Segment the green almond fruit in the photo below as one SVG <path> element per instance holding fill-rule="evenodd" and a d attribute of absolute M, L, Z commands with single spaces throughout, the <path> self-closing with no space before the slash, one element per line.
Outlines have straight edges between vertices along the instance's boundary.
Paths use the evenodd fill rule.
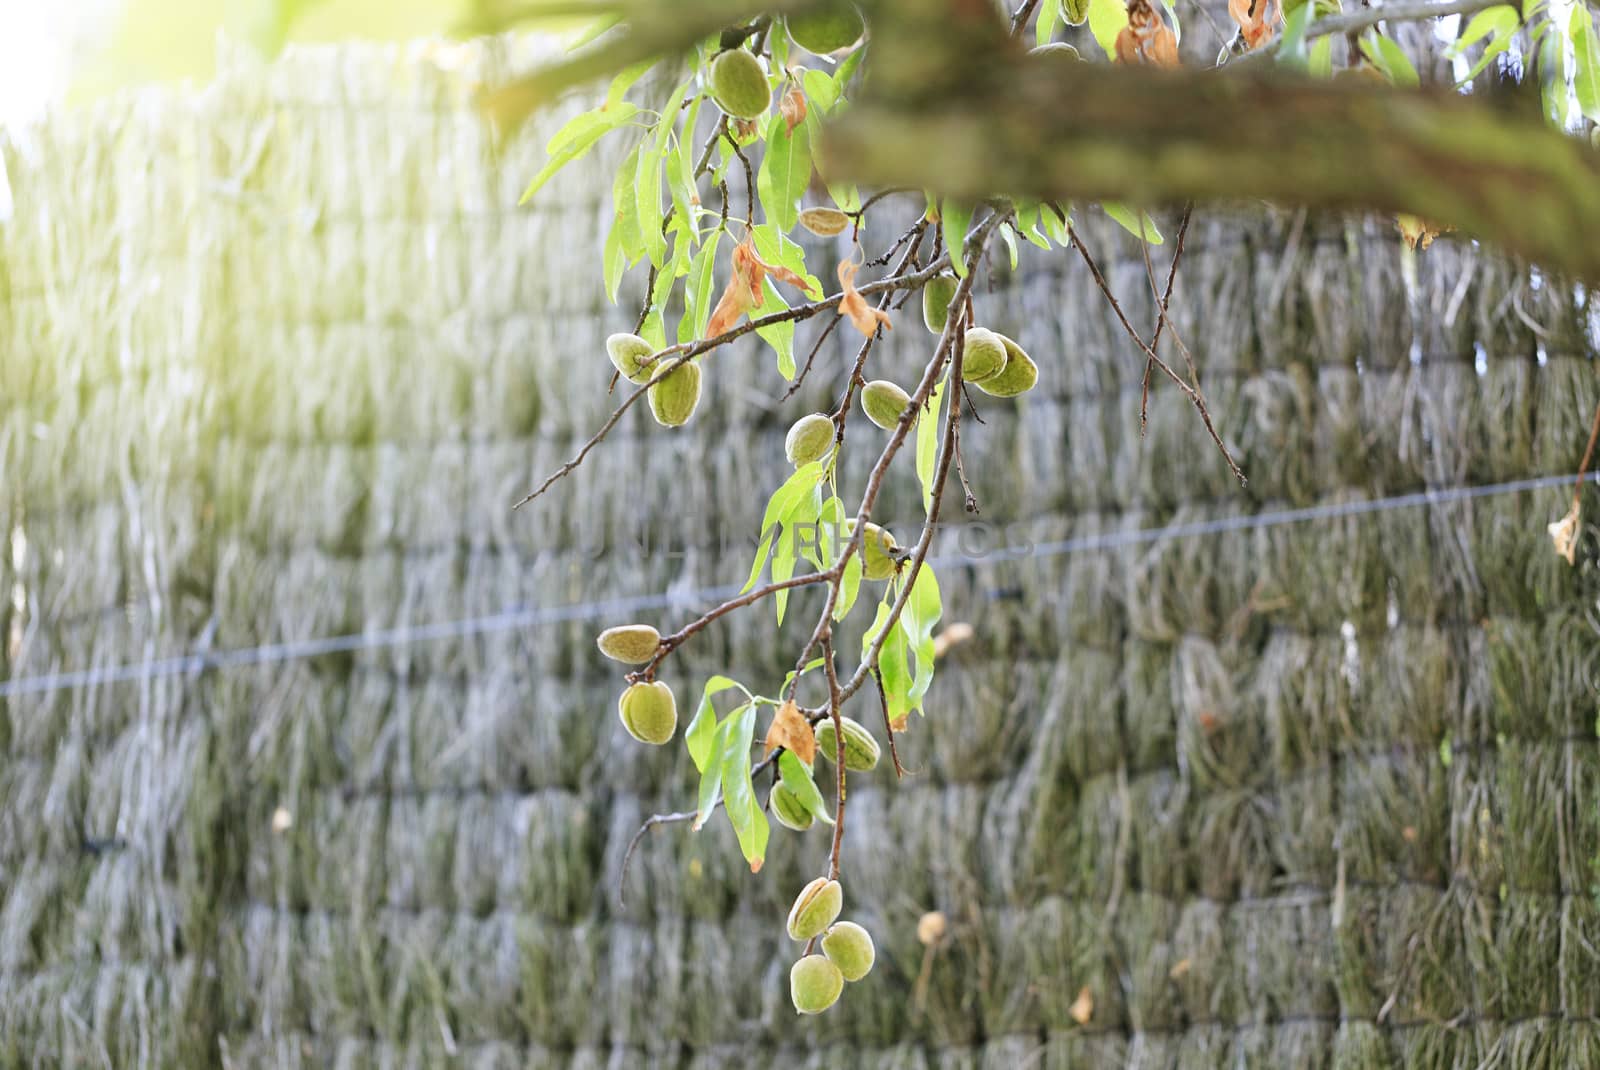
<path fill-rule="evenodd" d="M 814 822 L 814 816 L 797 794 L 784 783 L 780 782 L 773 787 L 769 797 L 769 805 L 776 820 L 785 827 L 797 831 L 804 831 L 810 828 Z"/>
<path fill-rule="evenodd" d="M 765 115 L 771 100 L 771 91 L 766 72 L 758 58 L 746 50 L 740 48 L 723 52 L 713 60 L 710 69 L 711 92 L 714 100 L 725 113 L 736 118 L 753 120 Z"/>
<path fill-rule="evenodd" d="M 820 877 L 807 884 L 794 901 L 787 920 L 787 932 L 791 939 L 800 942 L 809 940 L 823 933 L 837 918 L 842 908 L 842 888 L 838 881 Z"/>
<path fill-rule="evenodd" d="M 853 922 L 837 922 L 822 936 L 821 947 L 823 954 L 838 967 L 845 981 L 850 982 L 858 981 L 869 973 L 875 962 L 875 948 L 871 936 L 865 928 Z"/>
<path fill-rule="evenodd" d="M 659 424 L 670 427 L 677 427 L 686 424 L 693 415 L 699 403 L 701 392 L 701 368 L 694 360 L 679 365 L 648 389 L 648 398 L 652 413 Z"/>
<path fill-rule="evenodd" d="M 1038 381 L 1038 368 L 1028 355 L 1012 340 L 1000 334 L 1008 357 L 1005 366 L 999 373 L 987 379 L 976 383 L 979 389 L 995 397 L 1011 398 L 1031 390 Z"/>
<path fill-rule="evenodd" d="M 856 43 L 863 35 L 865 27 L 862 17 L 853 4 L 837 3 L 809 13 L 787 16 L 785 23 L 790 39 L 801 48 L 820 56 L 827 55 Z"/>
<path fill-rule="evenodd" d="M 790 981 L 791 1001 L 799 1014 L 819 1014 L 830 1008 L 838 999 L 843 989 L 844 979 L 839 967 L 823 955 L 813 954 L 802 957 L 791 969 Z"/>
<path fill-rule="evenodd" d="M 885 380 L 875 380 L 866 384 L 861 395 L 862 408 L 870 420 L 879 427 L 886 430 L 894 429 L 911 403 L 911 397 L 895 383 Z"/>
<path fill-rule="evenodd" d="M 898 563 L 892 553 L 898 548 L 892 533 L 876 525 L 869 524 L 864 534 L 862 547 L 863 559 L 863 576 L 870 581 L 879 581 L 889 579 L 898 569 Z"/>
<path fill-rule="evenodd" d="M 877 525 L 869 523 L 863 536 L 860 552 L 863 565 L 863 576 L 870 581 L 884 580 L 895 574 L 899 566 L 894 554 L 898 547 L 892 534 Z M 847 538 L 854 533 L 856 522 L 852 519 L 845 523 L 845 534 Z"/>
<path fill-rule="evenodd" d="M 958 280 L 952 275 L 939 275 L 930 280 L 923 289 L 923 312 L 925 325 L 930 332 L 936 335 L 942 334 L 948 319 L 949 307 L 958 287 Z"/>
<path fill-rule="evenodd" d="M 645 664 L 654 658 L 660 643 L 660 634 L 653 626 L 639 624 L 612 627 L 605 630 L 597 638 L 597 646 L 607 658 L 627 664 Z"/>
<path fill-rule="evenodd" d="M 636 335 L 625 333 L 612 334 L 607 340 L 606 346 L 610 360 L 622 376 L 630 381 L 640 385 L 649 382 L 656 369 L 654 361 L 648 361 L 655 351 L 648 341 Z"/>
<path fill-rule="evenodd" d="M 625 728 L 636 741 L 653 745 L 666 744 L 675 734 L 677 716 L 675 698 L 670 688 L 664 682 L 656 681 L 648 683 L 636 683 L 627 688 L 619 699 L 619 716 Z"/>
<path fill-rule="evenodd" d="M 1006 366 L 1008 359 L 1008 351 L 1001 335 L 984 328 L 974 328 L 967 331 L 964 337 L 962 376 L 964 381 L 980 384 L 1000 374 Z"/>
<path fill-rule="evenodd" d="M 846 770 L 857 772 L 870 772 L 877 766 L 880 756 L 880 746 L 867 728 L 850 718 L 842 717 L 844 732 L 844 753 Z M 814 730 L 818 753 L 831 762 L 835 761 L 837 753 L 837 735 L 831 716 L 819 722 Z"/>
<path fill-rule="evenodd" d="M 1081 55 L 1075 47 L 1063 42 L 1050 42 L 1030 50 L 1030 55 L 1047 60 L 1078 62 L 1083 62 Z"/>
<path fill-rule="evenodd" d="M 819 413 L 814 413 L 801 418 L 793 424 L 787 434 L 785 442 L 786 455 L 791 464 L 796 468 L 821 459 L 833 448 L 835 440 L 835 424 L 829 416 Z"/>

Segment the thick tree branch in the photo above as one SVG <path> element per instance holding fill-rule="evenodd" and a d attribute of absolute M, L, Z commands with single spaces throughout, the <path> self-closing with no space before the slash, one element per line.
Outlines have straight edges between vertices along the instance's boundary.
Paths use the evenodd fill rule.
<path fill-rule="evenodd" d="M 1560 272 L 1600 281 L 1600 155 L 1583 142 L 1548 127 L 1538 115 L 1507 100 L 1296 79 L 1273 72 L 1160 71 L 1089 65 L 1011 65 L 973 81 L 989 91 L 951 91 L 911 102 L 864 99 L 825 133 L 822 152 L 829 168 L 862 182 L 926 186 L 942 194 L 977 199 L 1003 189 L 1018 195 L 1151 204 L 1254 199 L 1321 208 L 1415 213 L 1480 237 Z"/>

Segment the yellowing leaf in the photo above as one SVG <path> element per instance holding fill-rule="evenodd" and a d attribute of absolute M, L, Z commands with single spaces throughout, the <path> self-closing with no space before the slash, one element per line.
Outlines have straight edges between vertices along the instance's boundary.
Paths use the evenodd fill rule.
<path fill-rule="evenodd" d="M 810 725 L 793 700 L 783 702 L 775 714 L 765 738 L 764 754 L 768 754 L 781 745 L 809 766 L 815 762 L 815 736 Z"/>
<path fill-rule="evenodd" d="M 872 337 L 880 323 L 886 331 L 893 328 L 888 312 L 872 307 L 855 287 L 854 279 L 859 266 L 849 260 L 839 263 L 838 276 L 843 292 L 838 309 L 839 315 L 848 317 L 855 328 L 865 336 Z"/>

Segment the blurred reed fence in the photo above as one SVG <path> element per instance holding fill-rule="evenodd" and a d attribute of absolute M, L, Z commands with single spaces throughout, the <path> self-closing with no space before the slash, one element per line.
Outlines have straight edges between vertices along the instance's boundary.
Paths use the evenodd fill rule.
<path fill-rule="evenodd" d="M 616 907 L 622 850 L 643 817 L 693 797 L 687 756 L 630 744 L 613 714 L 620 678 L 591 645 L 607 614 L 457 638 L 12 695 L 0 703 L 0 1066 L 681 1067 L 1567 1067 L 1600 1063 L 1600 808 L 1594 568 L 1560 562 L 1544 532 L 1569 492 L 1548 489 L 1078 553 L 983 555 L 942 569 L 948 616 L 977 630 L 946 659 L 925 720 L 902 739 L 908 780 L 880 771 L 853 790 L 844 866 L 851 912 L 879 936 L 880 967 L 825 1018 L 799 1021 L 787 1004 L 783 909 L 826 854 L 823 835 L 776 832 L 765 872 L 749 876 L 725 827 L 662 829 L 645 840 Z M 711 358 L 707 404 L 687 431 L 667 434 L 636 413 L 561 491 L 515 515 L 508 505 L 571 452 L 608 410 L 603 337 L 632 320 L 600 295 L 597 251 L 615 145 L 522 210 L 514 202 L 570 102 L 496 156 L 466 96 L 506 55 L 372 49 L 293 52 L 271 69 L 232 64 L 206 93 L 125 98 L 27 133 L 4 148 L 17 210 L 0 234 L 0 457 L 4 673 L 20 678 L 670 591 L 667 626 L 704 607 L 695 590 L 740 579 L 789 419 L 769 354 L 752 344 Z M 1176 321 L 1251 482 L 1240 491 L 1177 392 L 1157 384 L 1146 439 L 1137 422 L 1141 361 L 1070 254 L 998 264 L 980 313 L 1041 359 L 1042 387 L 1019 403 L 980 402 L 962 438 L 992 545 L 1083 537 L 1573 471 L 1596 398 L 1596 308 L 1581 294 L 1448 238 L 1405 268 L 1390 225 L 1201 213 L 1177 287 Z M 799 624 L 776 636 L 764 609 L 705 635 L 668 666 L 683 706 L 713 670 L 770 682 L 790 664 Z M 1086 230 L 1136 323 L 1153 321 L 1145 270 L 1134 246 L 1091 219 Z M 876 368 L 906 377 L 928 342 L 908 310 Z M 908 469 L 886 505 L 892 518 L 920 515 Z M 915 926 L 932 909 L 947 916 L 946 940 L 925 949 Z M 818 246 L 822 278 L 841 249 Z M 802 400 L 827 403 L 820 374 Z"/>

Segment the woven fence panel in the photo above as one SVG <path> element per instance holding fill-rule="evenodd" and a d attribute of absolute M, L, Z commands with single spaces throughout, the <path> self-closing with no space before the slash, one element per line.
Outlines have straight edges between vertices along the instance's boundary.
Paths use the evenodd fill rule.
<path fill-rule="evenodd" d="M 514 208 L 570 101 L 498 147 L 467 102 L 504 55 L 372 48 L 292 52 L 272 68 L 234 65 L 205 93 L 127 98 L 49 124 L 5 146 L 16 213 L 0 232 L 0 588 L 7 677 L 220 658 L 0 699 L 0 1065 L 718 1068 L 1565 1067 L 1600 1061 L 1600 825 L 1594 572 L 1552 554 L 1544 526 L 1568 505 L 1562 487 L 1366 510 L 1398 495 L 1571 472 L 1596 401 L 1598 313 L 1585 294 L 1448 239 L 1406 265 L 1388 224 L 1202 213 L 1190 236 L 1173 315 L 1250 485 L 1234 483 L 1185 399 L 1157 382 L 1140 436 L 1141 360 L 1076 259 L 1025 252 L 1016 271 L 998 254 L 979 316 L 1022 342 L 1042 364 L 1041 387 L 1016 403 L 983 400 L 961 443 L 983 511 L 939 536 L 946 616 L 976 629 L 943 663 L 928 709 L 899 743 L 911 776 L 856 779 L 843 861 L 849 913 L 877 935 L 879 967 L 824 1018 L 799 1020 L 788 1006 L 783 911 L 827 856 L 825 835 L 776 831 L 765 870 L 750 876 L 725 825 L 660 829 L 643 840 L 616 902 L 624 851 L 642 818 L 692 799 L 694 772 L 681 747 L 638 748 L 613 714 L 619 675 L 593 651 L 596 630 L 635 616 L 676 627 L 707 606 L 705 590 L 742 579 L 797 405 L 823 407 L 853 348 L 839 337 L 789 408 L 768 352 L 746 343 L 709 357 L 707 398 L 690 428 L 669 434 L 635 412 L 572 479 L 527 511 L 508 506 L 577 448 L 609 410 L 603 338 L 633 319 L 600 294 L 597 259 L 618 143 Z M 714 671 L 775 687 L 817 602 L 798 594 L 781 632 L 764 606 L 697 639 L 666 666 L 682 707 Z M 1155 318 L 1144 260 L 1120 232 L 1087 218 L 1083 230 L 1136 325 Z M 872 371 L 905 382 L 929 344 L 908 309 Z M 547 610 L 536 622 L 393 643 L 387 632 Z M 909 462 L 897 466 L 883 509 L 905 536 L 921 514 Z M 368 639 L 305 658 L 280 645 L 354 634 Z M 608 613 L 607 600 L 666 592 L 661 609 Z M 948 919 L 943 943 L 918 943 L 917 919 L 936 909 Z M 1308 505 L 1342 507 L 1317 520 L 1253 523 Z M 1150 529 L 1216 522 L 1214 534 L 1149 538 Z M 846 247 L 822 243 L 811 261 L 825 279 Z"/>

